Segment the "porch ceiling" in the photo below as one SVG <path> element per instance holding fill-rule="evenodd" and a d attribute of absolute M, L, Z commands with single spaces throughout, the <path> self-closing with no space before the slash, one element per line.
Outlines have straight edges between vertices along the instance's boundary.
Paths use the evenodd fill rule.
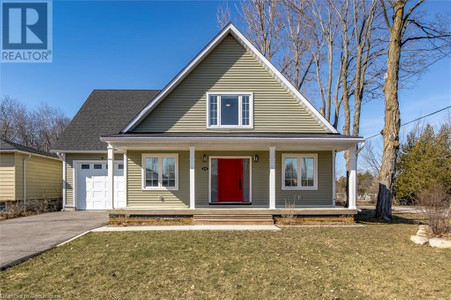
<path fill-rule="evenodd" d="M 360 137 L 356 137 L 337 135 L 318 135 L 284 134 L 252 135 L 246 134 L 226 134 L 211 134 L 207 135 L 197 134 L 189 134 L 170 135 L 158 134 L 140 135 L 125 134 L 113 136 L 102 137 L 101 140 L 110 144 L 115 148 L 122 150 L 142 150 L 146 149 L 165 150 L 188 150 L 190 146 L 195 146 L 197 150 L 251 150 L 255 151 L 260 150 L 267 151 L 269 147 L 276 147 L 276 150 L 288 151 L 293 150 L 312 150 L 343 151 L 365 140 Z"/>

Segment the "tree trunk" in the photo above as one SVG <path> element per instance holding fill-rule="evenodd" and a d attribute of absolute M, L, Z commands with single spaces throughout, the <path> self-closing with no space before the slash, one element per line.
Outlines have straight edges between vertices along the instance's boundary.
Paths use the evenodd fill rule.
<path fill-rule="evenodd" d="M 328 91 L 327 100 L 326 119 L 330 122 L 332 98 L 332 89 L 333 69 L 333 40 L 329 40 L 328 43 L 328 72 L 329 70 L 328 79 L 328 88 L 327 93 Z"/>
<path fill-rule="evenodd" d="M 383 131 L 384 144 L 384 148 L 379 178 L 379 189 L 375 217 L 381 219 L 392 219 L 392 214 L 391 208 L 392 204 L 394 175 L 396 170 L 396 160 L 399 148 L 400 114 L 398 98 L 398 80 L 402 41 L 402 33 L 404 26 L 404 22 L 403 18 L 404 14 L 405 1 L 398 0 L 394 5 L 393 25 L 389 28 L 390 32 L 390 39 L 387 60 L 387 70 L 384 89 L 385 101 L 385 123 Z"/>

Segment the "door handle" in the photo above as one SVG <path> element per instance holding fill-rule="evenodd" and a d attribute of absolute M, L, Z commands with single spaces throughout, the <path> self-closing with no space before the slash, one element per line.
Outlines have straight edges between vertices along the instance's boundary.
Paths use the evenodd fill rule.
<path fill-rule="evenodd" d="M 239 179 L 239 189 L 241 190 L 242 189 L 241 184 L 241 179 Z"/>

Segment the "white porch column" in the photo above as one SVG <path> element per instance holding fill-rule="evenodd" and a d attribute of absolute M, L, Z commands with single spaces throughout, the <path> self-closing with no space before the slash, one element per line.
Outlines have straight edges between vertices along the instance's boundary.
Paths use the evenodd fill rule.
<path fill-rule="evenodd" d="M 111 205 L 112 210 L 114 207 L 114 149 L 109 143 L 107 149 L 108 155 L 108 159 L 107 163 L 108 167 L 108 199 Z"/>
<path fill-rule="evenodd" d="M 276 207 L 276 182 L 275 161 L 275 147 L 269 147 L 270 153 L 269 165 L 270 169 L 269 182 L 269 209 L 275 209 Z"/>
<path fill-rule="evenodd" d="M 351 209 L 356 209 L 357 191 L 357 164 L 356 149 L 355 145 L 349 149 L 350 161 L 349 179 L 348 188 L 348 197 L 349 195 L 348 207 Z"/>
<path fill-rule="evenodd" d="M 195 209 L 195 148 L 194 146 L 190 146 L 189 148 L 190 154 L 190 203 L 189 208 L 191 209 Z"/>
<path fill-rule="evenodd" d="M 336 153 L 334 149 L 332 152 L 332 198 L 333 206 L 337 205 L 336 204 L 336 165 L 335 161 L 336 157 Z"/>
<path fill-rule="evenodd" d="M 128 203 L 128 155 L 127 151 L 124 151 L 123 156 L 123 167 L 124 185 L 124 195 L 125 197 L 124 202 L 122 207 L 127 207 Z"/>

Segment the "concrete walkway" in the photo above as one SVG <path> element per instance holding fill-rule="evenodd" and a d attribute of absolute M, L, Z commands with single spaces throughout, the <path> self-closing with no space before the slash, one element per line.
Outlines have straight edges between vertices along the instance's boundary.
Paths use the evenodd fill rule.
<path fill-rule="evenodd" d="M 171 225 L 165 226 L 134 226 L 122 227 L 106 226 L 95 229 L 90 232 L 115 232 L 138 231 L 200 231 L 204 230 L 211 231 L 234 231 L 257 230 L 272 230 L 274 231 L 281 230 L 280 228 L 274 225 Z"/>
<path fill-rule="evenodd" d="M 43 214 L 0 221 L 0 269 L 4 269 L 11 266 L 19 263 L 29 258 L 37 255 L 52 248 L 65 241 L 92 229 L 108 224 L 108 216 L 106 212 L 69 211 L 67 212 L 56 212 Z"/>
<path fill-rule="evenodd" d="M 420 212 L 417 207 L 413 206 L 392 206 L 392 210 L 393 212 L 402 213 L 420 213 Z M 376 206 L 374 205 L 357 205 L 357 208 L 360 209 L 375 210 Z"/>

